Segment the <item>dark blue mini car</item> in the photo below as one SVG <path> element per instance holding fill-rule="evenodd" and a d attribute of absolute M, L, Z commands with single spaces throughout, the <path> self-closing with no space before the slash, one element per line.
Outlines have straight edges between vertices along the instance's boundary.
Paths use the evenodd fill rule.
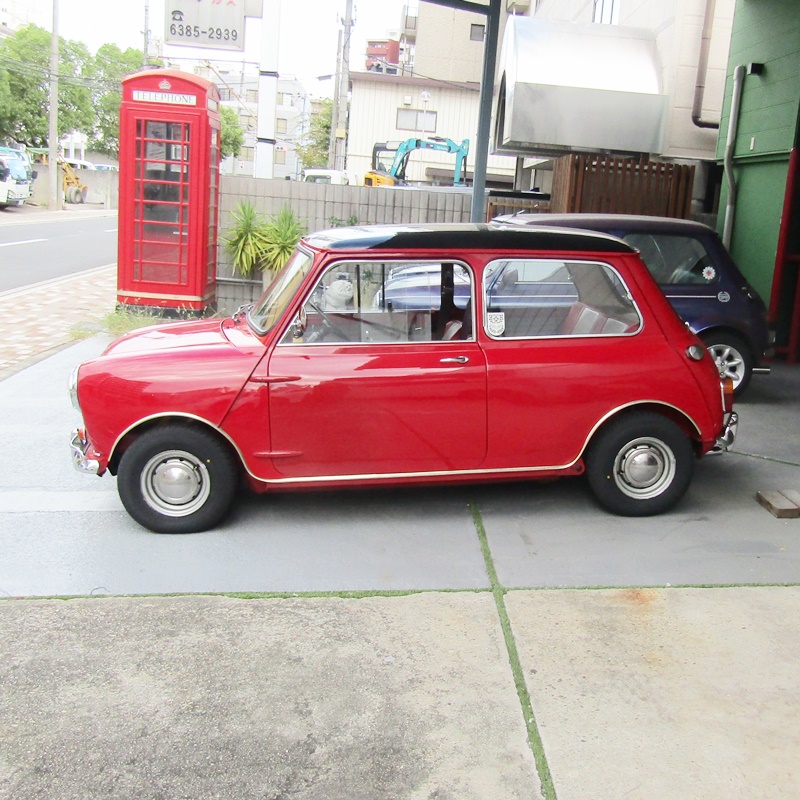
<path fill-rule="evenodd" d="M 714 230 L 698 222 L 668 218 L 622 215 L 520 213 L 495 218 L 493 224 L 568 227 L 608 233 L 622 239 L 639 251 L 644 262 L 679 315 L 707 345 L 722 375 L 733 379 L 737 397 L 745 390 L 755 369 L 759 369 L 770 344 L 765 304 L 741 273 Z"/>

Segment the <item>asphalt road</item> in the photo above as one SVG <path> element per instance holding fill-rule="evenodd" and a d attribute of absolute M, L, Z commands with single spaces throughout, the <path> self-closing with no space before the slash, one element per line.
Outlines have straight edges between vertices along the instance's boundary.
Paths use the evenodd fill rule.
<path fill-rule="evenodd" d="M 117 256 L 117 215 L 101 216 L 87 214 L 86 218 L 70 214 L 67 219 L 51 220 L 51 215 L 37 209 L 10 208 L 0 211 L 0 292 L 7 291 L 115 263 Z"/>

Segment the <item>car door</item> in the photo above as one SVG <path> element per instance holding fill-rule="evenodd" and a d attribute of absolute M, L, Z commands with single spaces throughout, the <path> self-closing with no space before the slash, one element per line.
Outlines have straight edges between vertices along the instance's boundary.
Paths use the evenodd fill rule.
<path fill-rule="evenodd" d="M 326 271 L 271 354 L 268 365 L 271 449 L 275 470 L 289 478 L 326 477 L 364 479 L 389 476 L 419 476 L 434 473 L 454 473 L 479 467 L 486 455 L 486 364 L 472 333 L 474 326 L 465 327 L 467 338 L 448 338 L 439 315 L 444 310 L 438 284 L 436 298 L 425 307 L 395 311 L 383 276 L 404 267 L 404 263 L 339 262 Z M 472 315 L 473 304 L 462 310 L 449 303 L 450 313 Z M 471 292 L 475 281 L 469 269 Z"/>

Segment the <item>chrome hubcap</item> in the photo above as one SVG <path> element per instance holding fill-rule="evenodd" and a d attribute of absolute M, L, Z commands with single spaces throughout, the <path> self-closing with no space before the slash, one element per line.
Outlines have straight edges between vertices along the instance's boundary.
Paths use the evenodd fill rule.
<path fill-rule="evenodd" d="M 663 441 L 649 437 L 640 437 L 626 444 L 617 455 L 614 466 L 614 478 L 617 486 L 627 496 L 638 499 L 645 499 L 657 496 L 667 489 L 674 479 L 676 472 L 676 461 L 673 452 Z"/>
<path fill-rule="evenodd" d="M 149 506 L 158 513 L 173 517 L 187 516 L 200 508 L 208 499 L 210 492 L 210 477 L 206 466 L 194 455 L 185 451 L 174 450 L 157 454 L 146 463 L 141 476 L 141 488 L 143 497 Z"/>

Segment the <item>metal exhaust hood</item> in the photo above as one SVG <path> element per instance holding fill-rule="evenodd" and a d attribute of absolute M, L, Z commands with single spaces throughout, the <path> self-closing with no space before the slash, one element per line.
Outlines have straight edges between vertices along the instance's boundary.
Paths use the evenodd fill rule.
<path fill-rule="evenodd" d="M 500 59 L 500 84 L 496 107 L 494 152 L 509 155 L 537 155 L 558 156 L 573 152 L 647 153 L 661 154 L 669 96 L 660 93 L 661 73 L 654 34 L 650 31 L 602 24 L 575 24 L 514 15 L 508 19 Z"/>

